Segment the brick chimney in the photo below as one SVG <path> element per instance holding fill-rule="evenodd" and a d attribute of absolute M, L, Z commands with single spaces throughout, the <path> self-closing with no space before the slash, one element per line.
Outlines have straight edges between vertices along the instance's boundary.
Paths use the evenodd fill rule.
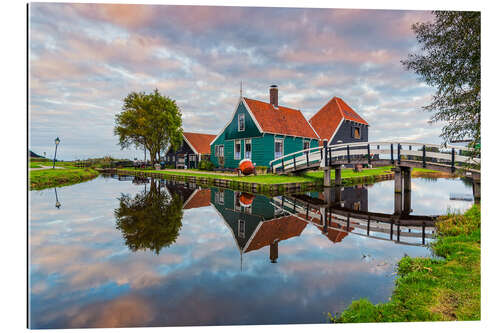
<path fill-rule="evenodd" d="M 270 104 L 271 104 L 276 107 L 278 107 L 278 86 L 276 85 L 271 85 L 270 88 Z"/>

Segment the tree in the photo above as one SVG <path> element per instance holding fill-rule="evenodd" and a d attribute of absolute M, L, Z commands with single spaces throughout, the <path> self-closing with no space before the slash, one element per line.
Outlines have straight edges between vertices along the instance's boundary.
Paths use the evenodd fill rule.
<path fill-rule="evenodd" d="M 115 123 L 114 134 L 119 136 L 119 145 L 124 149 L 133 146 L 140 148 L 144 147 L 150 154 L 152 163 L 158 163 L 160 159 L 161 153 L 171 146 L 175 148 L 179 147 L 182 142 L 182 124 L 181 113 L 175 101 L 162 95 L 156 90 L 151 94 L 132 92 L 124 99 L 124 104 L 122 108 L 122 112 L 115 116 Z"/>
<path fill-rule="evenodd" d="M 161 189 L 156 181 L 151 179 L 150 191 L 137 194 L 134 198 L 127 194 L 122 194 L 119 200 L 119 206 L 114 212 L 116 220 L 116 228 L 121 231 L 126 244 L 132 251 L 143 250 L 150 250 L 158 254 L 163 247 L 168 247 L 175 242 L 179 234 L 182 224 L 183 211 L 182 210 L 183 202 L 178 194 L 171 195 L 166 191 Z"/>
<path fill-rule="evenodd" d="M 431 104 L 424 107 L 424 109 L 434 113 L 431 119 L 432 122 L 445 121 L 441 136 L 446 143 L 455 140 L 472 139 L 472 146 L 476 148 L 481 138 L 480 125 L 481 89 L 480 48 L 480 12 L 433 11 L 435 18 L 434 22 L 412 24 L 412 28 L 421 47 L 420 53 L 410 54 L 402 63 L 407 70 L 411 70 L 418 74 L 426 83 L 437 88 Z"/>

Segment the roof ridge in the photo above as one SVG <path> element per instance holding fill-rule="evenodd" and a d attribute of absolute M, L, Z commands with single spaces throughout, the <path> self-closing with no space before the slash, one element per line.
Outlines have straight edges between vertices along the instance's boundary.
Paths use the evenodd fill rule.
<path fill-rule="evenodd" d="M 276 109 L 277 108 L 271 103 L 259 100 L 246 97 L 244 97 L 242 98 L 246 99 L 262 103 L 268 104 L 272 106 Z M 280 108 L 285 108 L 287 109 L 302 112 L 300 111 L 302 110 L 298 109 L 283 105 L 279 105 L 276 107 Z"/>
<path fill-rule="evenodd" d="M 345 115 L 343 110 L 338 101 L 339 98 L 335 96 L 334 98 L 337 105 L 341 113 L 343 119 L 345 119 Z"/>

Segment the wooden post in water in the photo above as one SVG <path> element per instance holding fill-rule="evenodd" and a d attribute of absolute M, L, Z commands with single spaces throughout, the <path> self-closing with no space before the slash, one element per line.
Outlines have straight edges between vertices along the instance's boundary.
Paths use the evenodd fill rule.
<path fill-rule="evenodd" d="M 336 186 L 340 186 L 342 184 L 341 171 L 341 166 L 336 166 L 335 169 L 335 184 Z"/>
<path fill-rule="evenodd" d="M 399 215 L 402 213 L 402 181 L 402 171 L 400 167 L 396 167 L 391 169 L 394 173 L 394 214 Z"/>
<path fill-rule="evenodd" d="M 473 183 L 473 191 L 474 203 L 479 205 L 481 196 L 480 184 L 480 180 L 474 180 Z"/>
<path fill-rule="evenodd" d="M 409 214 L 411 211 L 411 168 L 409 167 L 402 167 L 403 183 L 404 188 L 403 199 L 403 209 L 404 213 Z"/>
<path fill-rule="evenodd" d="M 331 169 L 330 167 L 326 167 L 324 170 L 324 177 L 323 186 L 328 187 L 332 186 L 331 185 Z"/>

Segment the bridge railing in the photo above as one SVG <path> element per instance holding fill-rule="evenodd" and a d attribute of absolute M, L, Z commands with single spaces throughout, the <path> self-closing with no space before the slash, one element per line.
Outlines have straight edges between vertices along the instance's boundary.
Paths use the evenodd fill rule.
<path fill-rule="evenodd" d="M 327 229 L 331 229 L 348 233 L 381 240 L 394 241 L 411 245 L 416 245 L 425 244 L 427 239 L 434 238 L 434 227 L 425 224 L 415 225 L 402 225 L 397 221 L 388 222 L 384 220 L 379 220 L 372 216 L 367 218 L 357 217 L 351 217 L 349 213 L 344 215 L 328 211 L 326 208 L 322 213 L 320 209 L 310 206 L 283 196 L 273 198 L 271 202 L 272 205 L 301 220 L 314 225 L 323 229 L 327 220 Z M 414 242 L 410 239 L 420 238 L 421 242 Z M 364 212 L 360 212 L 358 215 L 362 216 Z M 366 213 L 367 216 L 371 213 Z"/>
<path fill-rule="evenodd" d="M 323 167 L 337 164 L 366 163 L 370 164 L 372 161 L 379 160 L 391 161 L 391 163 L 406 161 L 421 161 L 425 169 L 427 163 L 431 163 L 451 168 L 452 172 L 457 168 L 474 168 L 480 165 L 480 158 L 475 158 L 471 157 L 472 153 L 474 149 L 460 146 L 429 144 L 412 142 L 382 141 L 377 141 L 373 142 L 366 142 L 341 144 L 319 147 L 309 149 L 295 152 L 273 160 L 270 163 L 271 172 L 288 172 L 320 166 Z"/>
<path fill-rule="evenodd" d="M 318 166 L 323 158 L 323 147 L 315 147 L 295 152 L 288 154 L 270 161 L 270 168 L 273 173 L 278 172 L 292 171 L 297 169 L 301 167 L 306 168 L 310 166 Z"/>

